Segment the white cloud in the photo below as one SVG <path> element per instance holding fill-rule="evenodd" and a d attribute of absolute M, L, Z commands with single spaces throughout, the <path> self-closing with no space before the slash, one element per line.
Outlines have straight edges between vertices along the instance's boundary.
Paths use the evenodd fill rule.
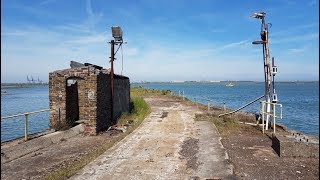
<path fill-rule="evenodd" d="M 9 31 L 2 33 L 1 31 L 1 36 L 22 36 L 26 35 L 26 32 L 21 30 L 14 30 L 10 32 Z"/>
<path fill-rule="evenodd" d="M 102 42 L 106 43 L 107 41 L 106 33 L 101 33 L 99 34 L 92 35 L 86 36 L 78 37 L 74 39 L 66 41 L 64 42 L 75 46 L 76 46 L 80 44 L 85 44 L 100 43 L 104 43 Z"/>
<path fill-rule="evenodd" d="M 306 52 L 307 49 L 304 47 L 302 48 L 294 48 L 288 49 L 289 53 L 295 54 L 299 53 L 303 53 Z"/>
<path fill-rule="evenodd" d="M 85 6 L 82 7 L 83 14 L 82 19 L 66 17 L 60 17 L 54 20 L 61 23 L 47 25 L 39 24 L 18 27 L 10 25 L 3 26 L 1 34 L 2 40 L 1 54 L 2 58 L 1 65 L 2 75 L 2 80 L 20 79 L 24 80 L 26 75 L 31 72 L 38 72 L 41 79 L 46 79 L 49 71 L 60 69 L 69 68 L 69 61 L 73 60 L 81 62 L 88 62 L 105 67 L 109 67 L 110 46 L 107 42 L 111 39 L 111 33 L 104 28 L 113 25 L 120 25 L 124 29 L 125 39 L 129 43 L 123 45 L 124 65 L 124 75 L 128 75 L 132 80 L 160 80 L 164 81 L 171 80 L 224 80 L 228 79 L 235 80 L 263 80 L 262 52 L 261 47 L 253 46 L 250 42 L 256 38 L 257 31 L 252 39 L 249 34 L 235 33 L 242 27 L 236 26 L 237 31 L 233 31 L 232 24 L 244 23 L 244 30 L 248 27 L 241 17 L 234 21 L 228 18 L 228 22 L 221 20 L 222 16 L 229 16 L 228 12 L 218 12 L 214 14 L 209 11 L 205 11 L 199 14 L 186 14 L 186 17 L 178 17 L 164 16 L 162 12 L 155 15 L 146 14 L 144 9 L 135 4 L 131 4 L 113 8 L 94 6 L 97 1 L 86 0 Z M 271 53 L 281 62 L 279 70 L 279 78 L 290 78 L 292 74 L 290 68 L 299 73 L 300 66 L 305 66 L 306 73 L 314 75 L 320 71 L 314 67 L 314 62 L 319 59 L 318 46 L 319 34 L 315 31 L 319 27 L 318 23 L 306 23 L 270 34 Z M 47 12 L 42 9 L 38 10 L 33 7 L 22 8 L 24 12 L 28 11 L 30 15 L 40 19 L 42 16 L 55 18 L 56 12 Z M 115 71 L 120 75 L 122 65 L 120 49 L 115 64 Z M 49 5 L 56 0 L 43 1 L 43 5 Z M 104 15 L 100 12 L 108 12 L 108 18 L 101 19 Z M 306 60 L 311 64 L 302 63 L 301 59 Z M 250 15 L 245 11 L 240 14 L 246 14 L 246 19 Z M 20 69 L 13 73 L 8 69 Z M 157 7 L 154 2 L 149 5 Z M 257 20 L 250 18 L 252 22 Z M 169 14 L 174 12 L 165 11 Z M 110 24 L 115 22 L 119 24 Z"/>
<path fill-rule="evenodd" d="M 286 27 L 286 28 L 279 31 L 273 32 L 271 32 L 270 36 L 275 37 L 281 37 L 292 36 L 296 36 L 300 34 L 302 34 L 307 30 L 317 30 L 319 27 L 319 23 L 310 23 L 306 24 L 298 24 L 300 25 L 293 27 L 295 28 L 290 27 Z"/>
<path fill-rule="evenodd" d="M 234 48 L 243 47 L 243 45 L 247 45 L 249 44 L 249 40 L 247 39 L 248 40 L 237 41 L 239 42 L 234 42 L 227 44 L 224 45 L 218 48 L 215 49 L 218 50 L 220 51 L 223 50 L 230 48 Z"/>
<path fill-rule="evenodd" d="M 319 33 L 309 33 L 311 34 L 295 35 L 290 35 L 289 37 L 281 38 L 270 38 L 270 43 L 275 44 L 285 43 L 296 42 L 306 41 L 313 40 L 319 40 Z"/>
<path fill-rule="evenodd" d="M 41 2 L 40 5 L 46 5 L 54 2 L 58 0 L 45 0 Z"/>
<path fill-rule="evenodd" d="M 41 28 L 33 26 L 23 29 L 11 28 L 7 27 L 2 34 L 1 47 L 2 54 L 1 65 L 2 76 L 1 78 L 2 82 L 14 82 L 14 79 L 19 79 L 24 82 L 26 74 L 30 73 L 34 74 L 35 72 L 39 73 L 40 79 L 48 79 L 48 73 L 55 70 L 69 68 L 69 64 L 70 60 L 74 60 L 82 62 L 89 62 L 94 64 L 107 66 L 108 65 L 106 61 L 108 49 L 105 32 L 97 34 L 87 35 L 80 35 L 64 33 L 50 29 Z M 10 69 L 21 69 L 14 72 L 8 71 Z"/>
<path fill-rule="evenodd" d="M 286 62 L 282 60 L 278 62 L 277 61 L 278 73 L 276 78 L 281 81 L 282 80 L 286 81 L 289 80 L 318 80 L 319 78 L 319 66 L 317 65 L 307 63 L 304 61 L 291 61 L 290 63 L 286 63 Z"/>
<path fill-rule="evenodd" d="M 238 46 L 244 42 L 239 42 L 227 44 L 225 45 L 236 53 L 227 54 L 218 52 L 205 46 L 195 48 L 191 46 L 186 46 L 179 48 L 165 47 L 154 46 L 143 50 L 139 50 L 139 56 L 135 56 L 127 55 L 125 49 L 124 52 L 125 56 L 124 61 L 124 74 L 132 78 L 132 81 L 165 81 L 181 79 L 182 80 L 199 80 L 199 78 L 206 80 L 217 80 L 232 79 L 236 80 L 236 77 L 243 80 L 246 79 L 259 79 L 260 75 L 263 71 L 261 58 L 255 55 L 251 56 L 243 55 L 245 56 L 238 55 L 236 50 Z M 115 72 L 120 74 L 122 65 L 121 66 L 120 55 L 118 59 L 115 63 Z M 232 49 L 233 46 L 236 49 Z"/>
<path fill-rule="evenodd" d="M 91 0 L 86 0 L 86 7 L 87 19 L 84 24 L 88 26 L 89 30 L 94 32 L 95 31 L 95 27 L 98 22 L 99 24 L 99 22 L 103 16 L 103 14 L 101 13 L 97 13 L 97 14 L 93 12 L 91 5 Z"/>
<path fill-rule="evenodd" d="M 91 32 L 89 28 L 84 24 L 65 24 L 63 25 L 58 25 L 54 27 L 57 31 L 75 32 L 76 33 L 86 33 L 86 34 Z"/>
<path fill-rule="evenodd" d="M 227 31 L 225 29 L 219 28 L 212 28 L 211 31 L 213 33 L 221 33 Z"/>

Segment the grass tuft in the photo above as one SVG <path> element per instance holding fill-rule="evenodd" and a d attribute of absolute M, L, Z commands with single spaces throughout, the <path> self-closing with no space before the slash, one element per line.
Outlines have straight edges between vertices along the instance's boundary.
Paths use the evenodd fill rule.
<path fill-rule="evenodd" d="M 195 120 L 203 121 L 207 121 L 211 122 L 215 125 L 219 132 L 222 137 L 226 137 L 232 133 L 236 131 L 243 130 L 243 125 L 239 123 L 239 119 L 243 119 L 242 115 L 237 114 L 218 117 L 218 114 L 196 114 Z"/>
<path fill-rule="evenodd" d="M 149 105 L 144 101 L 143 97 L 151 95 L 165 95 L 169 93 L 169 91 L 164 91 L 149 89 L 145 89 L 141 87 L 131 87 L 130 94 L 131 98 L 130 103 L 130 113 L 123 113 L 119 119 L 117 125 L 125 124 L 129 121 L 134 122 L 128 127 L 126 132 L 118 134 L 118 135 L 106 140 L 106 142 L 96 149 L 85 156 L 82 157 L 77 161 L 66 167 L 61 168 L 43 178 L 46 180 L 63 180 L 69 178 L 75 174 L 85 166 L 103 153 L 115 144 L 121 140 L 136 129 L 151 112 Z"/>

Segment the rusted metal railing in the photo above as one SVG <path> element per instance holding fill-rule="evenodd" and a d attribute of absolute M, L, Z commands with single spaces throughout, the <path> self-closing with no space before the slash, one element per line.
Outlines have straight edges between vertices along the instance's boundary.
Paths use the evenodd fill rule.
<path fill-rule="evenodd" d="M 207 110 L 210 111 L 210 107 L 212 107 L 211 105 L 215 104 L 214 103 L 218 105 L 223 105 L 224 112 L 226 109 L 226 103 L 224 102 L 219 102 L 212 99 L 201 97 L 195 97 L 194 100 L 195 98 L 195 102 L 197 102 L 197 99 L 202 99 L 206 101 L 207 101 Z"/>
<path fill-rule="evenodd" d="M 17 114 L 9 116 L 1 117 L 1 121 L 5 119 L 13 118 L 21 116 L 25 116 L 25 141 L 29 140 L 28 139 L 28 115 L 33 114 L 44 112 L 51 110 L 49 109 L 42 109 L 44 110 L 40 110 L 31 112 L 26 112 L 22 114 Z"/>
<path fill-rule="evenodd" d="M 213 105 L 214 101 L 217 104 L 222 105 L 225 112 L 226 110 L 226 104 L 225 102 L 221 102 L 215 101 L 211 99 L 203 97 L 196 96 L 195 98 L 194 96 L 194 101 L 196 104 L 198 108 L 197 100 L 201 99 L 207 101 L 207 110 L 210 111 L 210 107 L 212 107 L 211 104 Z M 185 100 L 185 96 L 186 98 L 184 91 L 180 91 L 179 89 L 178 94 L 178 96 L 183 98 L 183 100 Z"/>
<path fill-rule="evenodd" d="M 219 117 L 226 115 L 232 114 L 237 112 L 246 107 L 257 101 L 265 96 L 266 95 L 263 95 L 259 97 L 252 101 L 237 109 L 233 111 L 227 113 L 221 114 L 220 113 Z"/>

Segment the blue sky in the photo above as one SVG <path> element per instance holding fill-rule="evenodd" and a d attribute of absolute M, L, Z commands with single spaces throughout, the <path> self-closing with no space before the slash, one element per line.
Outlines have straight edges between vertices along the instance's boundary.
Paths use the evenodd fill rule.
<path fill-rule="evenodd" d="M 122 26 L 124 39 L 128 43 L 123 46 L 123 71 L 120 51 L 116 54 L 115 73 L 130 77 L 131 82 L 148 81 L 218 80 L 245 80 L 264 81 L 263 70 L 262 49 L 261 45 L 252 45 L 251 41 L 260 40 L 260 25 L 261 21 L 250 17 L 251 13 L 262 11 L 266 12 L 266 21 L 273 24 L 269 31 L 271 57 L 275 57 L 278 68 L 276 79 L 280 81 L 311 80 L 319 80 L 319 2 L 315 0 L 266 0 L 256 1 L 246 0 L 240 1 L 206 0 L 121 0 L 114 1 L 95 0 L 1 0 L 1 82 L 27 82 L 27 75 L 40 79 L 47 82 L 49 72 L 69 68 L 70 61 L 87 62 L 109 68 L 110 45 L 108 43 L 111 39 L 111 26 Z"/>

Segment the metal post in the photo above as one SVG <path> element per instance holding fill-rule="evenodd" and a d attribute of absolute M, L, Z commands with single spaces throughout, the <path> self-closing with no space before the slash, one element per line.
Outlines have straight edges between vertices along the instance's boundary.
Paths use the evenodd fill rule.
<path fill-rule="evenodd" d="M 115 41 L 113 40 L 111 40 L 111 58 L 110 56 L 111 60 L 110 58 L 111 67 L 110 74 L 111 90 L 111 119 L 112 123 L 115 123 L 113 117 L 114 119 L 113 115 L 114 97 L 114 71 L 113 67 L 114 57 L 114 49 Z"/>
<path fill-rule="evenodd" d="M 185 100 L 184 91 L 182 91 L 182 95 L 184 101 Z"/>
<path fill-rule="evenodd" d="M 271 80 L 270 63 L 270 59 L 268 43 L 268 31 L 266 31 L 266 37 L 267 41 L 265 45 L 266 55 L 266 66 L 267 70 L 266 74 L 267 78 L 267 90 L 266 94 L 267 102 L 268 103 L 267 106 L 267 113 L 270 113 L 270 108 L 271 110 L 270 103 L 270 90 Z M 267 114 L 266 125 L 266 130 L 268 130 L 268 122 L 270 115 Z"/>
<path fill-rule="evenodd" d="M 195 101 L 197 107 L 198 109 L 198 104 L 196 100 L 196 97 L 195 99 L 194 97 Z"/>
<path fill-rule="evenodd" d="M 262 44 L 263 56 L 264 68 L 265 88 L 266 110 L 266 130 L 268 130 L 268 126 L 269 122 L 271 105 L 270 102 L 271 98 L 270 97 L 271 74 L 270 67 L 270 58 L 268 40 L 268 24 L 266 24 L 265 19 L 265 14 L 264 12 L 260 12 L 258 13 L 254 13 L 253 17 L 262 20 L 261 25 L 261 30 L 260 34 L 261 38 L 262 41 L 254 41 L 253 44 Z"/>
<path fill-rule="evenodd" d="M 262 129 L 264 135 L 264 112 L 265 106 L 264 102 L 261 102 L 261 109 L 262 123 Z"/>
<path fill-rule="evenodd" d="M 59 115 L 59 123 L 61 123 L 61 108 L 57 109 L 60 111 L 58 111 Z"/>
<path fill-rule="evenodd" d="M 274 128 L 274 135 L 276 132 L 276 119 L 275 121 L 276 115 L 276 105 L 277 104 L 273 103 L 273 117 L 274 125 L 273 130 Z"/>
<path fill-rule="evenodd" d="M 26 113 L 25 114 L 25 141 L 29 140 L 28 139 L 28 115 L 30 114 Z"/>
<path fill-rule="evenodd" d="M 282 104 L 279 104 L 280 108 L 280 119 L 282 119 Z"/>

